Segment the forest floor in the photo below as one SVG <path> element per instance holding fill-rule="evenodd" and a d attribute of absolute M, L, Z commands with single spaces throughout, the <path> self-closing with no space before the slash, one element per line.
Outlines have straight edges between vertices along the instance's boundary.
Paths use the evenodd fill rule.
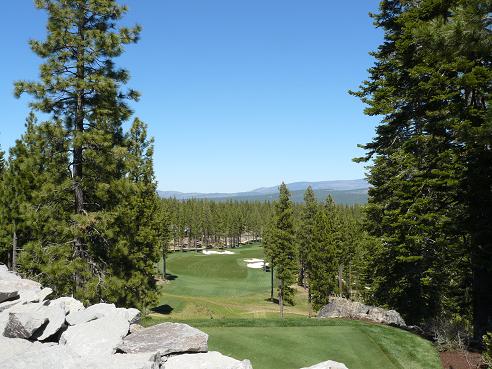
<path fill-rule="evenodd" d="M 250 359 L 255 369 L 296 369 L 327 360 L 333 360 L 345 363 L 351 369 L 442 369 L 437 351 L 430 342 L 410 333 L 396 328 L 362 322 L 336 319 L 318 320 L 309 318 L 306 292 L 301 289 L 297 291 L 295 306 L 286 306 L 286 319 L 278 318 L 278 305 L 270 302 L 270 274 L 260 269 L 247 268 L 244 259 L 264 257 L 262 247 L 254 246 L 234 249 L 234 255 L 205 255 L 193 252 L 170 254 L 167 264 L 170 281 L 161 286 L 160 303 L 143 322 L 144 326 L 166 321 L 176 321 L 185 322 L 200 329 L 209 334 L 209 349 L 240 359 Z"/>

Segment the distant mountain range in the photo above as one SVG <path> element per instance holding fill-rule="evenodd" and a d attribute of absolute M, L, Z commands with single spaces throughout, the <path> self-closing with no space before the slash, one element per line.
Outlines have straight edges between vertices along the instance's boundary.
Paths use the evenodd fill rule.
<path fill-rule="evenodd" d="M 287 184 L 292 196 L 293 202 L 302 202 L 304 193 L 308 186 L 312 187 L 318 200 L 322 201 L 330 194 L 336 203 L 341 204 L 361 204 L 367 202 L 367 191 L 369 186 L 366 180 L 362 179 L 355 180 L 340 180 L 312 182 L 296 182 Z M 211 199 L 217 201 L 226 201 L 230 200 L 243 201 L 270 201 L 278 198 L 278 187 L 263 187 L 248 192 L 228 193 L 185 193 L 174 191 L 157 191 L 162 198 L 175 198 L 179 200 L 184 200 L 192 198 L 203 199 Z"/>

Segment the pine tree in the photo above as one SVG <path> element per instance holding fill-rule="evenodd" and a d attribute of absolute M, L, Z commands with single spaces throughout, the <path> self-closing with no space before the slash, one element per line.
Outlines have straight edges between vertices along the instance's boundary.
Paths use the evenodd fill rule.
<path fill-rule="evenodd" d="M 313 248 L 308 255 L 308 271 L 310 284 L 311 300 L 314 310 L 318 310 L 329 302 L 330 295 L 334 293 L 336 284 L 336 257 L 337 237 L 338 229 L 336 228 L 335 211 L 333 202 L 330 196 L 322 207 L 318 207 L 314 220 L 313 235 Z"/>
<path fill-rule="evenodd" d="M 299 263 L 299 269 L 298 284 L 309 289 L 308 298 L 310 301 L 309 275 L 308 271 L 312 268 L 308 265 L 309 260 L 309 256 L 315 248 L 314 242 L 315 236 L 315 227 L 316 215 L 318 211 L 318 204 L 311 186 L 309 186 L 304 194 L 304 204 L 300 207 L 302 207 L 298 229 L 297 236 L 299 251 L 298 249 Z"/>
<path fill-rule="evenodd" d="M 127 9 L 113 0 L 76 0 L 72 1 L 52 0 L 37 0 L 35 6 L 48 12 L 47 37 L 45 41 L 31 41 L 31 49 L 46 61 L 41 66 L 40 82 L 16 82 L 16 94 L 28 93 L 34 97 L 32 108 L 52 115 L 52 120 L 44 125 L 48 140 L 56 137 L 61 140 L 55 151 L 65 163 L 58 165 L 63 174 L 58 182 L 48 181 L 59 198 L 60 216 L 37 231 L 35 223 L 30 224 L 36 231 L 31 234 L 23 253 L 22 265 L 26 273 L 33 273 L 46 284 L 55 286 L 60 294 L 73 293 L 83 301 L 111 301 L 121 305 L 144 307 L 156 298 L 156 289 L 154 277 L 155 265 L 163 249 L 165 230 L 157 220 L 160 209 L 157 197 L 152 158 L 153 150 L 152 140 L 147 140 L 146 125 L 136 118 L 129 133 L 125 134 L 121 125 L 132 115 L 126 101 L 138 99 L 138 93 L 132 90 L 124 91 L 122 86 L 130 79 L 127 71 L 115 67 L 113 59 L 122 54 L 124 45 L 136 42 L 141 28 L 116 27 Z M 67 188 L 73 193 L 70 198 L 65 197 Z M 42 168 L 41 173 L 48 176 L 50 170 Z M 49 240 L 48 234 L 53 234 L 56 240 Z"/>
<path fill-rule="evenodd" d="M 295 234 L 293 221 L 293 205 L 290 199 L 290 194 L 286 186 L 283 182 L 279 188 L 280 193 L 278 201 L 275 202 L 275 210 L 272 225 L 269 230 L 266 242 L 266 255 L 272 266 L 276 271 L 276 277 L 278 281 L 278 292 L 280 311 L 280 316 L 284 317 L 284 303 L 288 303 L 293 304 L 294 290 L 291 286 L 296 281 L 297 265 L 296 255 Z"/>
<path fill-rule="evenodd" d="M 489 292 L 492 287 L 492 273 L 490 269 L 492 250 L 490 229 L 492 197 L 491 180 L 490 90 L 492 85 L 490 14 L 492 7 L 491 1 L 434 1 L 406 2 L 385 0 L 381 2 L 379 14 L 373 15 L 376 26 L 385 30 L 385 41 L 374 54 L 378 62 L 370 71 L 370 78 L 357 94 L 368 104 L 367 115 L 383 115 L 375 140 L 366 145 L 368 155 L 362 160 L 375 159 L 368 178 L 371 184 L 367 229 L 382 241 L 374 257 L 373 287 L 375 301 L 400 310 L 409 321 L 418 324 L 445 313 L 458 314 L 466 318 L 471 304 L 466 298 L 468 288 L 472 288 L 475 337 L 479 339 L 492 319 L 492 300 Z M 473 275 L 473 283 L 468 282 Z"/>

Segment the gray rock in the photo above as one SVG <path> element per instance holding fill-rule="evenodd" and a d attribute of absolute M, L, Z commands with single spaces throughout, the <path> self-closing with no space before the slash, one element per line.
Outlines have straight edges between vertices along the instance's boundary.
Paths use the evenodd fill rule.
<path fill-rule="evenodd" d="M 241 361 L 225 356 L 218 352 L 206 352 L 208 353 L 186 354 L 169 357 L 162 368 L 166 369 L 253 369 L 249 360 Z"/>
<path fill-rule="evenodd" d="M 48 322 L 47 314 L 44 306 L 37 304 L 29 304 L 27 305 L 16 306 L 14 310 L 8 312 L 9 316 L 8 320 L 3 333 L 4 337 L 15 338 L 20 338 L 29 339 Z"/>
<path fill-rule="evenodd" d="M 80 367 L 78 364 L 80 357 L 66 349 L 65 347 L 56 345 L 57 346 L 46 345 L 38 343 L 37 345 L 33 344 L 28 352 L 19 352 L 5 360 L 0 361 L 0 369 L 75 369 Z"/>
<path fill-rule="evenodd" d="M 372 321 L 384 324 L 393 325 L 404 327 L 406 326 L 404 321 L 401 317 L 399 313 L 393 310 L 387 310 L 377 307 L 370 306 L 365 304 L 338 297 L 333 297 L 328 304 L 321 309 L 318 314 L 318 318 L 340 318 L 359 319 Z"/>
<path fill-rule="evenodd" d="M 138 354 L 118 354 L 90 359 L 81 360 L 80 366 L 76 369 L 150 369 L 159 369 L 161 360 L 159 353 L 142 353 Z"/>
<path fill-rule="evenodd" d="M 8 270 L 7 266 L 2 264 L 1 266 L 0 264 L 0 280 L 20 280 L 21 278 L 21 277 L 14 273 Z"/>
<path fill-rule="evenodd" d="M 4 281 L 0 280 L 0 303 L 9 300 L 17 299 L 19 297 L 19 293 L 18 290 L 11 285 L 6 281 Z"/>
<path fill-rule="evenodd" d="M 345 364 L 329 360 L 309 367 L 303 368 L 300 369 L 348 369 L 345 365 Z"/>
<path fill-rule="evenodd" d="M 32 281 L 23 279 L 19 281 L 13 281 L 13 288 L 17 289 L 19 294 L 18 298 L 14 300 L 10 300 L 0 303 L 0 312 L 7 310 L 11 308 L 16 305 L 20 305 L 29 303 L 34 302 L 42 302 L 53 291 L 49 288 L 42 289 L 39 283 Z"/>
<path fill-rule="evenodd" d="M 74 325 L 87 322 L 110 315 L 115 313 L 117 309 L 114 304 L 99 303 L 94 305 L 90 306 L 86 309 L 70 313 L 66 318 L 67 323 L 70 325 Z"/>
<path fill-rule="evenodd" d="M 68 327 L 68 329 L 61 335 L 60 344 L 65 345 L 73 352 L 83 357 L 97 356 L 113 354 L 118 346 L 121 342 L 123 337 L 127 336 L 129 329 L 129 325 L 128 321 L 117 314 L 113 314 L 98 319 Z"/>
<path fill-rule="evenodd" d="M 3 335 L 4 331 L 9 319 L 9 315 L 8 311 L 2 311 L 4 312 L 0 312 L 0 338 L 4 336 Z"/>
<path fill-rule="evenodd" d="M 141 317 L 141 313 L 138 309 L 132 308 L 127 309 L 125 308 L 118 308 L 116 309 L 118 313 L 119 314 L 120 314 L 126 319 L 127 319 L 130 324 L 134 324 L 139 322 Z"/>
<path fill-rule="evenodd" d="M 28 340 L 17 338 L 8 338 L 0 336 L 0 354 L 1 362 L 7 360 L 11 357 L 13 357 L 19 354 L 23 354 L 32 350 L 34 344 Z"/>
<path fill-rule="evenodd" d="M 145 329 L 142 325 L 138 324 L 130 324 L 130 328 L 129 329 L 130 333 L 134 333 L 141 330 Z"/>
<path fill-rule="evenodd" d="M 41 333 L 33 337 L 40 341 L 47 339 L 57 333 L 65 324 L 65 310 L 61 306 L 53 305 L 44 306 L 44 313 L 48 320 L 48 323 L 44 329 Z"/>
<path fill-rule="evenodd" d="M 29 368 L 44 369 L 159 369 L 160 356 L 156 354 L 126 354 L 86 356 L 81 356 L 70 350 L 67 346 L 59 345 L 50 345 L 37 343 L 32 343 L 28 341 L 19 339 L 4 339 L 5 341 L 0 340 L 0 354 L 2 359 L 0 362 L 0 369 L 25 369 Z"/>
<path fill-rule="evenodd" d="M 179 323 L 163 323 L 147 328 L 143 329 L 131 334 L 124 339 L 122 344 L 118 345 L 118 349 L 127 353 L 133 353 L 152 352 L 159 351 L 162 355 L 166 355 L 176 353 L 199 352 L 204 352 L 208 351 L 208 335 L 203 332 L 188 325 Z"/>
<path fill-rule="evenodd" d="M 58 306 L 62 308 L 65 312 L 66 315 L 77 312 L 83 310 L 84 310 L 84 305 L 78 300 L 72 297 L 61 297 L 54 300 L 48 301 L 48 305 L 51 306 Z"/>

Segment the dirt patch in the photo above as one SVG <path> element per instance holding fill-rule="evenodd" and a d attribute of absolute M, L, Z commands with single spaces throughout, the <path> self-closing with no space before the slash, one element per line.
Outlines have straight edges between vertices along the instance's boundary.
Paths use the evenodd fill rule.
<path fill-rule="evenodd" d="M 482 364 L 481 354 L 475 352 L 461 351 L 447 351 L 445 352 L 441 352 L 440 355 L 441 363 L 444 369 L 484 369 L 487 367 Z"/>

